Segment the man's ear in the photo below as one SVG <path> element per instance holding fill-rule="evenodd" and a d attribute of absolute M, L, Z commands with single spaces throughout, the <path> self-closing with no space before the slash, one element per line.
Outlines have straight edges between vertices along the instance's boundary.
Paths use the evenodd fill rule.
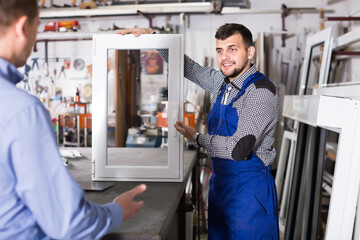
<path fill-rule="evenodd" d="M 25 38 L 26 37 L 25 34 L 26 29 L 25 29 L 27 26 L 28 17 L 26 16 L 22 16 L 15 22 L 14 26 L 15 28 L 15 32 L 17 36 L 21 38 Z"/>
<path fill-rule="evenodd" d="M 254 57 L 255 53 L 255 47 L 254 46 L 250 46 L 247 51 L 248 57 L 249 61 L 250 60 Z"/>

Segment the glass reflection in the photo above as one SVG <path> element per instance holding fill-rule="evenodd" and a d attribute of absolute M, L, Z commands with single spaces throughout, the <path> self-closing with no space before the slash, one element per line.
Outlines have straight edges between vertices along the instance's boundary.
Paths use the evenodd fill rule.
<path fill-rule="evenodd" d="M 107 125 L 108 165 L 135 166 L 162 166 L 166 167 L 168 165 L 167 142 L 167 110 L 168 100 L 167 96 L 168 80 L 168 66 L 155 49 L 143 49 L 139 50 L 108 50 L 108 74 L 107 81 L 108 85 Z"/>

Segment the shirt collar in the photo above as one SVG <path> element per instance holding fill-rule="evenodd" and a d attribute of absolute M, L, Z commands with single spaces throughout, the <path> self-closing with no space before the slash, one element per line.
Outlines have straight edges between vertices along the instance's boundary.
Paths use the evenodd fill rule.
<path fill-rule="evenodd" d="M 24 77 L 17 69 L 16 67 L 6 60 L 0 57 L 0 78 L 6 79 L 11 82 L 11 83 L 16 84 L 21 81 Z"/>
<path fill-rule="evenodd" d="M 240 90 L 241 88 L 243 83 L 247 77 L 253 74 L 257 71 L 256 67 L 253 63 L 250 68 L 245 72 L 242 74 L 232 82 L 231 83 L 228 77 L 227 78 L 226 76 L 224 80 L 226 84 L 232 83 L 230 84 L 236 88 L 236 89 Z"/>

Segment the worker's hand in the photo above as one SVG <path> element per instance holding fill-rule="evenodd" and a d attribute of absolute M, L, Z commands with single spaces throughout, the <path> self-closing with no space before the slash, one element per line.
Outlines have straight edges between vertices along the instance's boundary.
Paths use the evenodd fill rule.
<path fill-rule="evenodd" d="M 187 125 L 180 121 L 177 121 L 175 125 L 174 123 L 174 126 L 178 132 L 179 132 L 185 137 L 192 141 L 193 136 L 196 132 L 196 130 L 194 128 Z"/>
<path fill-rule="evenodd" d="M 123 213 L 124 221 L 136 214 L 136 213 L 142 209 L 144 205 L 144 201 L 141 201 L 137 202 L 133 201 L 134 197 L 142 193 L 146 190 L 146 185 L 144 184 L 140 184 L 131 190 L 124 193 L 118 196 L 114 199 L 114 202 L 118 203 L 122 207 Z"/>
<path fill-rule="evenodd" d="M 153 34 L 154 32 L 151 28 L 145 29 L 147 28 L 133 28 L 129 29 L 126 29 L 117 31 L 116 33 L 119 34 L 123 35 L 130 34 L 134 34 L 135 37 L 137 37 L 143 34 Z"/>

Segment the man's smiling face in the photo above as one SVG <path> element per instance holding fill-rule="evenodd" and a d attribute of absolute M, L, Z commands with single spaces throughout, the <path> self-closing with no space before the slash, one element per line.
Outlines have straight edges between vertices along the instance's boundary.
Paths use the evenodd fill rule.
<path fill-rule="evenodd" d="M 254 47 L 251 46 L 247 48 L 244 44 L 242 36 L 238 33 L 237 33 L 223 40 L 219 39 L 216 40 L 217 62 L 220 69 L 225 76 L 229 77 L 230 81 L 234 80 L 243 73 L 249 69 L 251 64 L 251 60 L 253 56 L 255 51 Z"/>

